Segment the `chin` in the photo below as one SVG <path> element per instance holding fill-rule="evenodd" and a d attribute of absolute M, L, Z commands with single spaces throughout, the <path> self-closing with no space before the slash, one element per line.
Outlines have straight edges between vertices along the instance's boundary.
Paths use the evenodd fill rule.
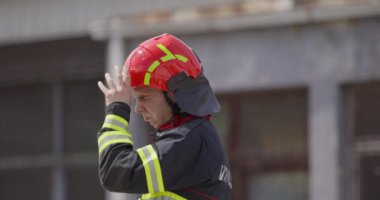
<path fill-rule="evenodd" d="M 153 128 L 157 129 L 161 126 L 159 126 L 155 124 L 149 123 Z"/>

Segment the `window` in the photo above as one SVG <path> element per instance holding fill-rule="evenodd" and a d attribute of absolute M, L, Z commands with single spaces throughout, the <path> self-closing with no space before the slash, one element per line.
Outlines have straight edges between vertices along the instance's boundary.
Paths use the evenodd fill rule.
<path fill-rule="evenodd" d="M 0 88 L 0 108 L 1 112 L 0 127 L 0 156 L 6 156 L 4 157 L 14 156 L 44 154 L 51 152 L 51 131 L 52 127 L 51 102 L 51 87 L 47 85 L 37 85 L 35 86 L 9 87 L 5 88 Z"/>
<path fill-rule="evenodd" d="M 380 83 L 365 83 L 345 86 L 344 90 L 345 94 L 347 117 L 346 124 L 346 128 L 348 135 L 348 145 L 347 154 L 349 167 L 350 167 L 348 176 L 351 184 L 348 186 L 347 195 L 351 200 L 377 200 L 380 194 L 378 189 L 380 186 L 380 125 L 379 121 L 380 117 L 380 108 L 379 104 L 380 100 Z"/>
<path fill-rule="evenodd" d="M 306 90 L 301 90 L 273 91 L 241 94 L 221 95 L 220 99 L 224 108 L 229 110 L 220 113 L 215 123 L 221 133 L 228 128 L 228 134 L 225 141 L 231 163 L 234 192 L 233 199 L 245 199 L 264 200 L 275 199 L 280 196 L 282 199 L 303 200 L 307 199 L 308 178 L 307 173 L 307 95 Z M 224 120 L 224 122 L 227 126 L 220 122 Z"/>
<path fill-rule="evenodd" d="M 96 82 L 104 72 L 106 43 L 93 42 L 89 37 L 78 38 L 23 44 L 0 46 L 0 79 L 3 84 L 0 88 L 0 199 L 22 200 L 27 199 L 38 200 L 56 197 L 70 199 L 104 199 L 104 191 L 100 186 L 97 173 L 98 162 L 96 133 L 104 117 L 104 108 L 103 95 L 98 90 Z M 79 192 L 77 188 L 82 188 Z"/>
<path fill-rule="evenodd" d="M 50 199 L 51 197 L 51 171 L 47 168 L 42 168 L 36 169 L 30 168 L 32 169 L 15 169 L 4 171 L 0 171 L 0 199 L 24 200 L 25 199 L 35 200 Z"/>
<path fill-rule="evenodd" d="M 64 122 L 65 152 L 76 152 L 80 151 L 85 152 L 97 152 L 97 142 L 96 138 L 97 132 L 101 126 L 104 119 L 104 99 L 103 95 L 98 88 L 96 80 L 92 81 L 83 81 L 69 82 L 64 85 Z"/>
<path fill-rule="evenodd" d="M 103 97 L 94 79 L 89 81 L 77 81 L 68 83 L 56 88 L 51 85 L 20 86 L 0 88 L 0 108 L 3 117 L 0 122 L 0 199 L 50 199 L 53 191 L 54 180 L 52 174 L 55 166 L 66 169 L 65 173 L 66 185 L 59 189 L 65 190 L 67 199 L 104 199 L 104 191 L 100 185 L 97 172 L 98 160 L 96 135 L 104 117 L 104 106 Z M 64 140 L 59 142 L 65 147 L 63 152 L 53 152 L 54 123 L 63 123 L 63 136 Z M 53 95 L 62 88 L 63 107 L 59 105 L 53 109 Z M 53 117 L 54 109 L 62 109 L 62 116 L 57 118 Z M 62 157 L 56 156 L 62 153 Z"/>
<path fill-rule="evenodd" d="M 380 189 L 379 191 L 380 183 L 380 155 L 375 155 L 377 156 L 362 156 L 360 159 L 360 172 L 361 194 L 361 198 L 359 199 L 366 200 L 377 200 L 380 196 Z"/>
<path fill-rule="evenodd" d="M 71 200 L 82 200 L 86 199 L 97 200 L 104 200 L 104 191 L 101 187 L 98 176 L 97 165 L 91 166 L 83 166 L 77 167 L 79 166 L 68 167 L 66 171 L 67 191 L 67 195 L 66 199 Z"/>

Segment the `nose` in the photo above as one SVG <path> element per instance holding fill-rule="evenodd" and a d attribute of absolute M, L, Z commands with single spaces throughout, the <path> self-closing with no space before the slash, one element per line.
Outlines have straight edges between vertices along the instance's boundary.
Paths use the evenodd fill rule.
<path fill-rule="evenodd" d="M 143 111 L 143 107 L 142 103 L 138 100 L 136 100 L 135 108 L 135 112 L 137 113 L 141 113 Z"/>

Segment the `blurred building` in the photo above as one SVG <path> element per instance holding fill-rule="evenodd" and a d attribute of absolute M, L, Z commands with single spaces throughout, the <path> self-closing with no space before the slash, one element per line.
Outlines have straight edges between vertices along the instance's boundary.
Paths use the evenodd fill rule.
<path fill-rule="evenodd" d="M 62 200 L 101 199 L 114 200 L 135 199 L 134 195 L 105 193 L 99 184 L 97 173 L 97 154 L 96 133 L 103 121 L 104 105 L 102 94 L 98 90 L 96 82 L 103 79 L 104 72 L 115 64 L 121 65 L 130 50 L 148 37 L 166 32 L 173 33 L 188 43 L 201 58 L 205 72 L 218 95 L 223 109 L 214 119 L 231 161 L 234 199 L 267 200 L 377 200 L 380 194 L 380 75 L 380 0 L 238 0 L 176 1 L 172 0 L 152 1 L 145 0 L 133 1 L 68 0 L 63 1 L 30 0 L 0 1 L 0 199 Z M 134 122 L 133 132 L 143 131 L 145 125 Z M 147 135 L 138 139 L 141 146 L 146 139 Z"/>

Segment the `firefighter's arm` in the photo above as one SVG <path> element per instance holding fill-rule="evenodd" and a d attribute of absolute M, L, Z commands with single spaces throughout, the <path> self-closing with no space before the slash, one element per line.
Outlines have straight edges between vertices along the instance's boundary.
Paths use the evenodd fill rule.
<path fill-rule="evenodd" d="M 99 158 L 99 176 L 101 184 L 105 189 L 118 192 L 141 193 L 147 193 L 147 187 L 145 181 L 145 172 L 141 160 L 138 155 L 133 149 L 133 140 L 132 135 L 128 132 L 128 128 L 130 109 L 127 104 L 120 102 L 113 102 L 106 108 L 106 117 L 103 125 L 98 134 Z"/>
<path fill-rule="evenodd" d="M 113 81 L 108 73 L 105 76 L 108 87 L 101 82 L 98 82 L 98 86 L 105 96 L 106 108 L 106 117 L 103 125 L 98 134 L 99 160 L 99 176 L 102 186 L 106 189 L 119 192 L 128 192 L 143 193 L 148 191 L 144 181 L 145 179 L 144 170 L 140 159 L 136 152 L 133 151 L 133 141 L 132 136 L 128 131 L 128 126 L 130 115 L 130 106 L 131 91 L 128 77 L 126 71 L 121 72 L 119 68 L 115 67 L 116 75 L 116 82 Z"/>

